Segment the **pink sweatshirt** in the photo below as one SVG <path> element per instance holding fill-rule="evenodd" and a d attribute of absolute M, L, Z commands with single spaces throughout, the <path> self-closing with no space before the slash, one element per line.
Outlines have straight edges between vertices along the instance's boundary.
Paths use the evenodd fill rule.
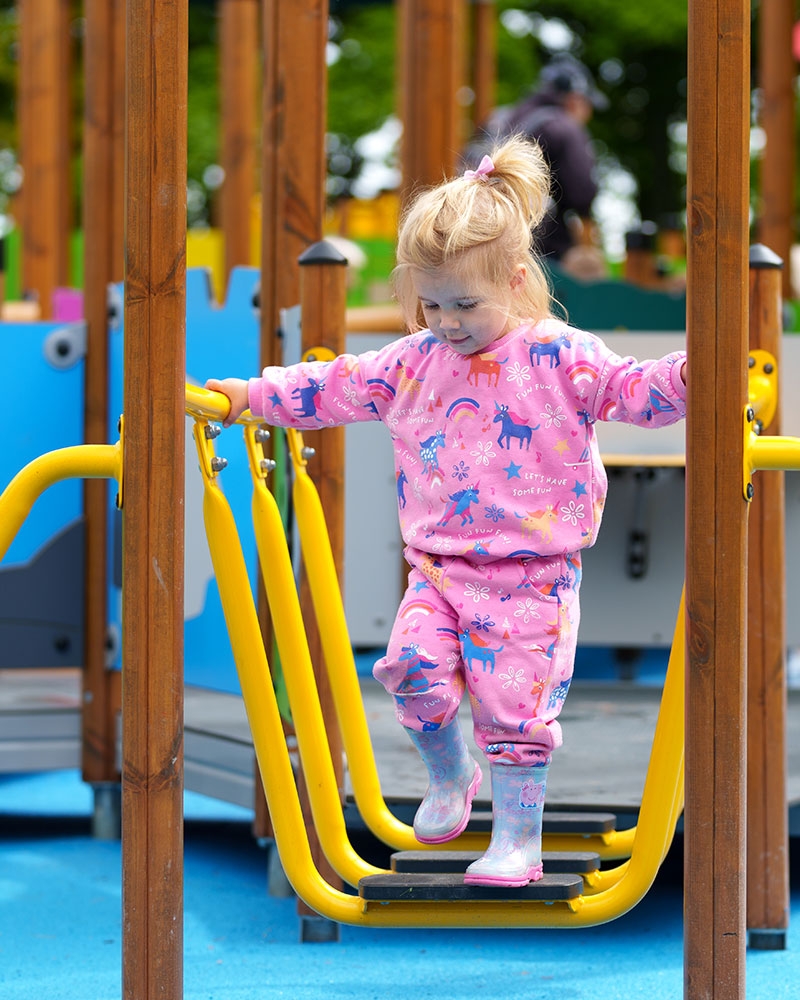
<path fill-rule="evenodd" d="M 406 543 L 425 552 L 464 556 L 472 562 L 573 552 L 595 542 L 607 490 L 607 480 L 596 441 L 594 422 L 600 418 L 659 428 L 685 416 L 685 387 L 679 375 L 684 352 L 645 362 L 617 356 L 597 337 L 553 319 L 520 325 L 479 354 L 461 356 L 425 330 L 359 356 L 343 355 L 332 361 L 301 363 L 288 368 L 268 367 L 249 383 L 250 410 L 270 424 L 311 429 L 377 419 L 387 425 L 393 439 L 401 532 Z"/>

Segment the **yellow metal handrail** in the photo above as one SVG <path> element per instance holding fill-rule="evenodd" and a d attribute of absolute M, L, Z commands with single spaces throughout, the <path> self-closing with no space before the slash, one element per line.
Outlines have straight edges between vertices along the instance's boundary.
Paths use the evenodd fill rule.
<path fill-rule="evenodd" d="M 55 450 L 38 457 L 23 468 L 12 480 L 0 496 L 0 562 L 2 560 L 37 498 L 48 488 L 58 482 L 72 478 L 115 478 L 122 489 L 122 440 L 113 445 L 81 445 Z"/>

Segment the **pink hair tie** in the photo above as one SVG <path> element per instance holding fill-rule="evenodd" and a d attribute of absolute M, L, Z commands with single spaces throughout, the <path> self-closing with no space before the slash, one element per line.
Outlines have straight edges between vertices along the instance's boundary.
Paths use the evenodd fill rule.
<path fill-rule="evenodd" d="M 493 161 L 488 155 L 484 155 L 479 165 L 476 170 L 467 169 L 464 173 L 464 179 L 474 180 L 489 175 L 495 168 Z"/>

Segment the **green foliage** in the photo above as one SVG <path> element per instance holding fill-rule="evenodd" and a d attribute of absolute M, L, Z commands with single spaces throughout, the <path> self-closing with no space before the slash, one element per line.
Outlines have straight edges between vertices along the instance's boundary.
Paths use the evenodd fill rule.
<path fill-rule="evenodd" d="M 395 72 L 396 56 L 396 27 L 395 8 L 393 4 L 374 4 L 367 6 L 352 6 L 345 9 L 333 8 L 331 41 L 339 50 L 339 59 L 328 67 L 328 127 L 331 132 L 342 134 L 353 140 L 379 127 L 389 115 L 396 112 Z"/>

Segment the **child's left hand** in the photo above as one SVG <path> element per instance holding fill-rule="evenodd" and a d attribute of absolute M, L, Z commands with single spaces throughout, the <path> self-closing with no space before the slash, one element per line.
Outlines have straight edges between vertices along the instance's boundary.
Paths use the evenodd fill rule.
<path fill-rule="evenodd" d="M 230 410 L 222 425 L 229 428 L 249 406 L 248 383 L 245 379 L 229 378 L 223 380 L 211 379 L 207 380 L 204 387 L 209 390 L 220 392 L 227 396 L 230 401 Z"/>
<path fill-rule="evenodd" d="M 686 383 L 686 361 L 684 361 L 681 366 L 679 374 L 685 386 Z"/>

